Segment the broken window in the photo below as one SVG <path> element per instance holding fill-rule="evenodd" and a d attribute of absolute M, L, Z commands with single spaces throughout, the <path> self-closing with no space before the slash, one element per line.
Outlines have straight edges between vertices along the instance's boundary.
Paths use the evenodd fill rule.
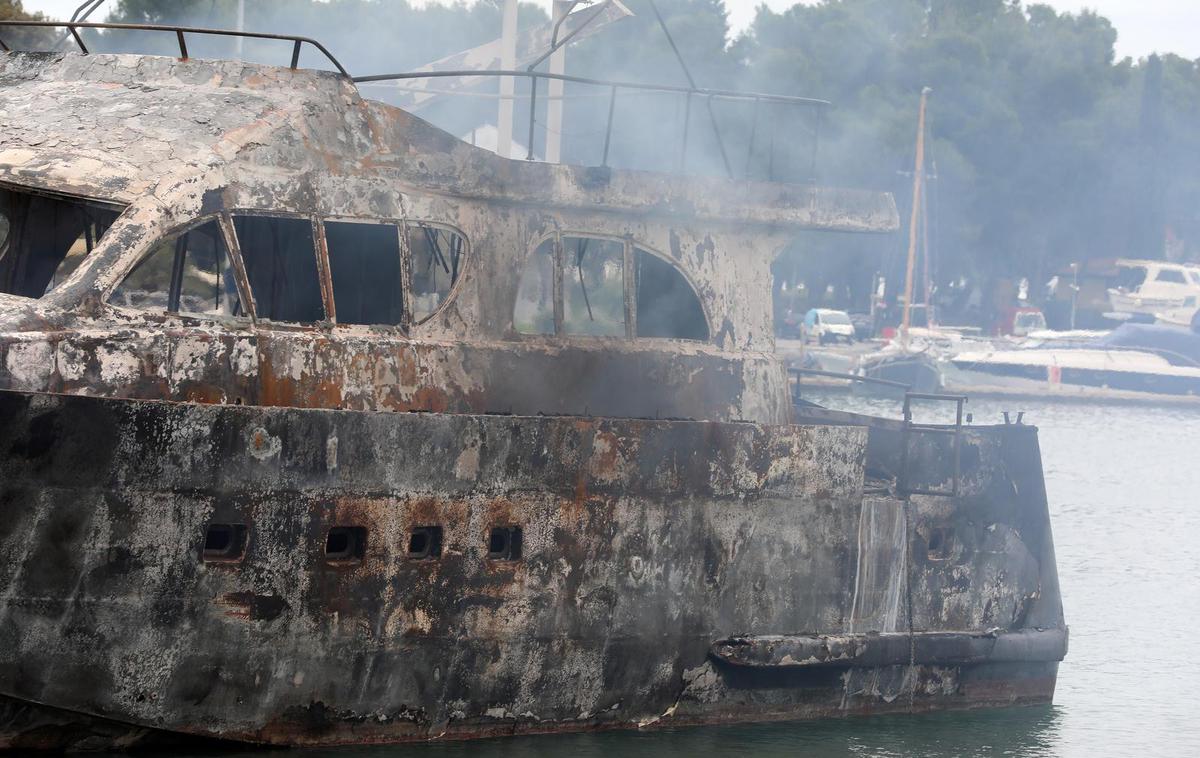
<path fill-rule="evenodd" d="M 668 261 L 620 240 L 577 236 L 563 236 L 557 250 L 561 258 L 556 269 L 555 240 L 544 241 L 526 261 L 514 309 L 513 324 L 517 332 L 528 334 L 555 334 L 555 306 L 559 306 L 561 315 L 561 334 L 601 336 L 627 336 L 626 313 L 634 316 L 636 327 L 632 336 L 647 338 L 669 338 L 705 341 L 709 339 L 708 323 L 698 295 L 680 270 Z M 633 291 L 629 303 L 626 298 L 626 267 L 632 267 Z M 561 282 L 555 281 L 556 270 L 561 272 Z"/>
<path fill-rule="evenodd" d="M 281 322 L 314 323 L 325 318 L 311 222 L 307 219 L 242 215 L 232 218 L 258 318 Z"/>
<path fill-rule="evenodd" d="M 401 273 L 400 240 L 398 229 L 395 225 L 333 221 L 327 221 L 325 228 L 337 323 L 346 324 L 375 325 L 400 325 L 403 312 L 403 287 Z"/>
<path fill-rule="evenodd" d="M 431 316 L 448 296 L 460 275 L 465 254 L 465 241 L 462 235 L 452 230 L 423 223 L 418 223 L 408 226 L 408 242 L 411 259 L 411 308 L 414 322 L 419 323 Z"/>
<path fill-rule="evenodd" d="M 563 330 L 564 334 L 599 336 L 625 336 L 624 242 L 620 241 L 581 237 L 562 237 L 563 302 Z"/>
<path fill-rule="evenodd" d="M 36 194 L 0 187 L 0 292 L 38 299 L 70 276 L 78 267 L 119 215 L 119 210 L 75 198 Z"/>
<path fill-rule="evenodd" d="M 635 249 L 636 297 L 636 332 L 638 337 L 656 337 L 706 341 L 710 338 L 707 321 L 698 296 L 680 271 L 668 262 L 641 249 Z"/>
<path fill-rule="evenodd" d="M 234 271 L 221 228 L 216 220 L 210 220 L 200 225 L 161 240 L 136 265 L 116 289 L 110 299 L 112 304 L 147 310 L 156 310 L 213 316 L 243 316 L 244 312 L 238 290 Z"/>
<path fill-rule="evenodd" d="M 523 270 L 514 311 L 514 327 L 518 332 L 526 334 L 555 334 L 554 297 L 554 259 L 555 241 L 550 239 L 545 241 L 537 248 L 526 262 Z"/>

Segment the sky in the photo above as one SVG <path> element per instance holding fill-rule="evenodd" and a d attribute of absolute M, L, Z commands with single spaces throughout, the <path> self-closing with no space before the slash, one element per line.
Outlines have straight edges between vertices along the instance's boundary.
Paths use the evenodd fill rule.
<path fill-rule="evenodd" d="M 1077 12 L 1085 8 L 1097 11 L 1111 20 L 1118 32 L 1117 56 L 1143 57 L 1153 52 L 1173 52 L 1192 59 L 1200 58 L 1200 0 L 1041 0 L 1059 11 Z M 765 4 L 778 12 L 795 4 L 796 0 L 725 0 L 734 32 L 741 31 L 752 22 L 758 5 Z M 82 0 L 23 0 L 27 10 L 44 12 L 51 17 L 67 19 Z M 533 0 L 549 9 L 552 0 Z M 106 9 L 102 7 L 95 18 L 103 16 Z M 107 6 L 115 5 L 115 0 L 108 0 Z M 440 0 L 418 0 L 418 2 L 436 2 Z"/>

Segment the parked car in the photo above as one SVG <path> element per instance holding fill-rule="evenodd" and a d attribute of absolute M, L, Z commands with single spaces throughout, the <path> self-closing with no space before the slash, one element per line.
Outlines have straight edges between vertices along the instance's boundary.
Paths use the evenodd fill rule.
<path fill-rule="evenodd" d="M 805 316 L 803 330 L 805 342 L 815 339 L 818 343 L 823 345 L 840 340 L 850 343 L 854 341 L 855 329 L 846 311 L 816 308 L 808 311 Z"/>

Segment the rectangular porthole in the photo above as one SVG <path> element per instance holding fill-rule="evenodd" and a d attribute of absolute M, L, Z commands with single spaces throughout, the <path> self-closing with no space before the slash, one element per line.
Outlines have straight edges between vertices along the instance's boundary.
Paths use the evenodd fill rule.
<path fill-rule="evenodd" d="M 948 530 L 944 527 L 936 527 L 931 530 L 928 542 L 927 554 L 930 561 L 943 561 L 950 557 L 950 539 Z"/>
<path fill-rule="evenodd" d="M 431 559 L 440 557 L 442 544 L 442 528 L 438 526 L 422 526 L 413 528 L 410 534 L 407 557 L 413 560 Z"/>
<path fill-rule="evenodd" d="M 246 545 L 247 528 L 244 524 L 212 523 L 206 528 L 201 558 L 205 561 L 237 561 L 243 557 Z"/>
<path fill-rule="evenodd" d="M 513 561 L 521 560 L 522 554 L 522 529 L 518 526 L 507 526 L 503 527 L 493 527 L 489 537 L 487 557 L 492 560 Z"/>
<path fill-rule="evenodd" d="M 365 554 L 367 536 L 365 527 L 331 527 L 327 533 L 325 545 L 325 556 L 328 561 L 335 562 L 346 562 L 361 561 Z"/>

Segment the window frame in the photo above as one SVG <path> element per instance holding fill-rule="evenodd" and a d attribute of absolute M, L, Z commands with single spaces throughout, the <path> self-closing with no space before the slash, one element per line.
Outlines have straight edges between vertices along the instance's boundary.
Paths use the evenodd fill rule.
<path fill-rule="evenodd" d="M 197 320 L 288 329 L 310 329 L 316 327 L 396 332 L 404 335 L 439 316 L 459 295 L 473 258 L 473 248 L 469 237 L 457 226 L 443 222 L 404 218 L 359 217 L 341 214 L 328 215 L 246 208 L 230 208 L 208 213 L 167 228 L 140 248 L 137 254 L 130 257 L 130 263 L 103 296 L 105 303 L 122 312 Z M 234 317 L 132 308 L 113 302 L 111 298 L 118 287 L 161 241 L 199 227 L 213 220 L 218 222 L 234 271 L 235 279 L 245 314 Z M 234 216 L 307 220 L 310 225 L 325 319 L 317 322 L 276 321 L 260 316 L 249 282 L 241 247 L 233 221 Z M 338 324 L 325 226 L 325 222 L 385 225 L 396 228 L 399 245 L 403 312 L 400 324 Z M 463 242 L 461 264 L 457 278 L 436 309 L 420 320 L 414 320 L 412 285 L 412 252 L 408 240 L 409 232 L 422 227 L 431 227 L 457 235 Z"/>
<path fill-rule="evenodd" d="M 77 267 L 57 285 L 53 286 L 37 298 L 15 296 L 34 301 L 42 301 L 51 296 L 88 267 L 88 259 L 93 258 L 96 251 L 106 239 L 114 227 L 118 226 L 131 210 L 136 203 L 82 194 L 76 194 L 14 183 L 0 178 L 0 190 L 37 196 L 58 201 L 77 202 L 81 204 L 116 213 L 116 217 L 106 231 L 93 241 L 91 249 Z M 1 245 L 7 240 L 0 240 Z"/>
<path fill-rule="evenodd" d="M 624 340 L 649 343 L 660 342 L 684 342 L 694 344 L 711 344 L 713 331 L 710 311 L 691 278 L 677 262 L 649 246 L 636 241 L 633 237 L 572 230 L 556 230 L 535 238 L 522 264 L 521 275 L 525 270 L 525 266 L 546 242 L 554 242 L 552 251 L 554 330 L 553 334 L 532 334 L 518 331 L 513 320 L 516 304 L 516 296 L 509 311 L 510 332 L 523 339 L 541 339 Z M 563 237 L 591 239 L 623 243 L 622 265 L 624 294 L 625 331 L 624 337 L 612 335 L 591 335 L 564 332 L 564 282 Z M 657 258 L 671 267 L 687 284 L 696 298 L 705 322 L 705 329 L 709 336 L 705 341 L 676 337 L 645 337 L 637 335 L 637 307 L 636 254 L 638 250 Z M 517 278 L 517 291 L 519 295 L 521 276 Z"/>
<path fill-rule="evenodd" d="M 458 227 L 442 222 L 406 218 L 400 219 L 401 235 L 402 275 L 404 286 L 403 296 L 405 307 L 403 320 L 407 328 L 419 327 L 439 316 L 458 295 L 472 259 L 472 247 L 469 237 Z M 463 242 L 462 260 L 458 276 L 444 298 L 432 312 L 420 320 L 414 320 L 414 315 L 412 285 L 413 281 L 412 272 L 413 253 L 409 245 L 410 224 L 415 228 L 427 227 L 447 231 L 458 236 Z"/>
<path fill-rule="evenodd" d="M 243 281 L 251 308 L 253 322 L 256 326 L 266 325 L 272 328 L 297 329 L 308 329 L 334 324 L 336 315 L 332 301 L 332 283 L 329 270 L 323 224 L 318 216 L 312 214 L 297 212 L 255 209 L 230 208 L 218 212 L 226 225 L 227 244 L 232 243 L 230 249 L 235 252 L 239 275 Z M 241 248 L 233 221 L 234 215 L 270 218 L 308 220 L 313 238 L 313 247 L 317 265 L 318 283 L 321 294 L 324 319 L 314 322 L 277 321 L 260 316 L 248 279 Z"/>
<path fill-rule="evenodd" d="M 1177 285 L 1188 285 L 1189 283 L 1186 270 L 1169 267 L 1159 267 L 1156 272 L 1154 280 L 1157 283 Z M 1178 279 L 1164 278 L 1164 275 L 1178 276 Z"/>
<path fill-rule="evenodd" d="M 209 213 L 170 227 L 141 247 L 137 254 L 128 258 L 131 262 L 102 296 L 107 306 L 123 312 L 144 315 L 148 314 L 161 317 L 235 325 L 243 327 L 257 322 L 255 309 L 246 274 L 230 219 L 224 210 Z M 113 302 L 113 296 L 128 277 L 154 252 L 157 245 L 165 240 L 188 232 L 215 220 L 218 224 L 234 273 L 235 282 L 243 308 L 243 315 L 233 316 L 202 314 L 180 311 L 142 309 Z"/>
<path fill-rule="evenodd" d="M 342 215 L 315 216 L 315 227 L 319 229 L 319 237 L 317 241 L 318 256 L 325 261 L 325 275 L 328 280 L 328 295 L 330 304 L 327 308 L 331 324 L 340 329 L 352 329 L 376 331 L 382 330 L 407 334 L 411 326 L 410 267 L 406 250 L 406 236 L 404 232 L 403 219 L 383 218 L 367 218 Z M 401 291 L 401 303 L 402 311 L 400 324 L 359 324 L 339 323 L 336 318 L 336 303 L 333 294 L 333 278 L 325 227 L 325 223 L 338 223 L 392 226 L 396 229 L 398 237 L 398 253 L 400 257 Z"/>

